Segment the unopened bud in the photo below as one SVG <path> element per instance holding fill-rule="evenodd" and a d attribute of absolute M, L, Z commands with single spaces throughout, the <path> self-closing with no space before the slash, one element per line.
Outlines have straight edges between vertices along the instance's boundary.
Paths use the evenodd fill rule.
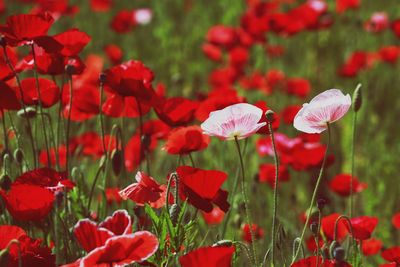
<path fill-rule="evenodd" d="M 320 211 L 321 210 L 325 207 L 326 203 L 326 200 L 322 198 L 321 198 L 317 200 L 317 207 Z"/>
<path fill-rule="evenodd" d="M 12 183 L 11 178 L 6 174 L 4 174 L 0 176 L 0 188 L 6 191 L 8 191 L 10 188 Z"/>
<path fill-rule="evenodd" d="M 233 241 L 229 240 L 220 240 L 218 241 L 211 246 L 213 247 L 231 247 L 233 245 Z"/>
<path fill-rule="evenodd" d="M 27 119 L 33 118 L 35 117 L 37 113 L 35 108 L 31 107 L 27 107 L 24 109 L 22 109 L 17 112 L 17 115 L 20 117 L 25 118 L 29 118 Z"/>
<path fill-rule="evenodd" d="M 144 152 L 146 150 L 148 150 L 149 146 L 150 148 L 151 140 L 151 136 L 149 135 L 143 135 L 141 138 L 142 146 L 143 144 L 143 148 Z"/>
<path fill-rule="evenodd" d="M 340 244 L 336 241 L 335 240 L 333 241 L 332 242 L 329 248 L 329 252 L 331 256 L 332 257 L 333 257 L 334 251 L 337 247 L 340 247 Z"/>
<path fill-rule="evenodd" d="M 353 110 L 356 112 L 358 112 L 362 105 L 362 97 L 361 84 L 359 84 L 355 90 L 353 94 L 352 105 L 353 103 Z"/>
<path fill-rule="evenodd" d="M 177 222 L 179 217 L 180 211 L 180 206 L 177 204 L 173 204 L 170 208 L 169 212 L 171 220 L 174 225 L 176 225 Z"/>
<path fill-rule="evenodd" d="M 274 117 L 275 113 L 271 110 L 267 110 L 265 113 L 265 116 L 267 120 L 269 123 L 273 123 L 275 119 Z"/>
<path fill-rule="evenodd" d="M 17 148 L 14 152 L 14 157 L 16 161 L 18 164 L 22 164 L 24 158 L 24 154 L 22 150 L 19 148 Z"/>
<path fill-rule="evenodd" d="M 65 71 L 68 75 L 72 75 L 75 74 L 75 66 L 69 64 L 65 66 Z"/>
<path fill-rule="evenodd" d="M 116 149 L 114 149 L 111 155 L 112 169 L 115 175 L 118 176 L 120 175 L 122 167 L 122 154 L 120 150 Z"/>
<path fill-rule="evenodd" d="M 103 84 L 106 82 L 107 77 L 105 73 L 100 73 L 99 78 L 99 82 Z"/>
<path fill-rule="evenodd" d="M 333 257 L 338 263 L 342 263 L 345 259 L 346 255 L 346 253 L 343 247 L 339 246 L 337 246 L 333 251 Z"/>
<path fill-rule="evenodd" d="M 310 225 L 310 229 L 314 236 L 317 236 L 318 234 L 319 226 L 318 222 L 312 222 Z"/>
<path fill-rule="evenodd" d="M 7 45 L 7 42 L 4 36 L 0 36 L 0 44 L 3 48 L 4 47 Z"/>

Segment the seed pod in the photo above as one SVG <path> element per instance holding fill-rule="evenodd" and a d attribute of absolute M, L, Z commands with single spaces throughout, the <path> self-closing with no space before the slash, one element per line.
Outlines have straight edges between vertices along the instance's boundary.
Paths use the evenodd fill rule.
<path fill-rule="evenodd" d="M 220 240 L 218 241 L 211 246 L 213 247 L 231 247 L 233 245 L 233 241 L 229 240 Z"/>
<path fill-rule="evenodd" d="M 68 75 L 72 75 L 75 74 L 75 66 L 69 64 L 65 66 L 65 71 Z"/>
<path fill-rule="evenodd" d="M 8 191 L 10 188 L 12 183 L 11 178 L 6 174 L 4 174 L 0 176 L 0 188 L 6 191 Z"/>
<path fill-rule="evenodd" d="M 2 36 L 0 36 L 0 46 L 4 47 L 8 44 L 7 43 L 6 39 Z"/>
<path fill-rule="evenodd" d="M 176 204 L 173 204 L 170 208 L 169 212 L 171 220 L 174 225 L 175 226 L 178 220 L 180 211 L 180 206 Z"/>
<path fill-rule="evenodd" d="M 337 246 L 333 251 L 333 257 L 338 263 L 342 263 L 345 259 L 346 255 L 346 253 L 343 247 L 339 246 Z"/>
<path fill-rule="evenodd" d="M 15 161 L 19 164 L 22 164 L 24 158 L 24 154 L 22 150 L 19 148 L 17 148 L 14 152 L 14 158 L 17 160 Z"/>
<path fill-rule="evenodd" d="M 1 250 L 0 253 L 0 266 L 8 266 L 9 252 L 8 248 Z"/>
<path fill-rule="evenodd" d="M 322 198 L 321 198 L 317 200 L 317 208 L 320 210 L 322 210 L 326 204 L 326 200 Z"/>
<path fill-rule="evenodd" d="M 274 117 L 275 113 L 271 110 L 267 110 L 265 113 L 265 116 L 267 120 L 269 123 L 273 123 L 275 119 Z"/>
<path fill-rule="evenodd" d="M 143 144 L 142 148 L 143 152 L 148 150 L 149 146 L 150 148 L 151 140 L 151 136 L 149 135 L 143 135 L 141 138 L 142 146 Z"/>
<path fill-rule="evenodd" d="M 318 234 L 318 229 L 319 227 L 317 222 L 312 222 L 310 225 L 310 229 L 314 236 L 317 236 Z"/>
<path fill-rule="evenodd" d="M 33 118 L 35 117 L 37 113 L 35 108 L 31 107 L 27 107 L 24 109 L 22 109 L 17 112 L 17 115 L 22 118 L 29 118 L 27 119 Z"/>
<path fill-rule="evenodd" d="M 106 82 L 107 77 L 105 73 L 100 73 L 99 78 L 99 82 L 103 84 Z"/>
<path fill-rule="evenodd" d="M 352 102 L 353 106 L 353 110 L 356 112 L 358 112 L 362 105 L 362 97 L 361 84 L 359 84 L 355 90 L 353 94 Z"/>
<path fill-rule="evenodd" d="M 122 167 L 122 154 L 120 150 L 116 149 L 114 149 L 111 155 L 112 169 L 115 175 L 118 176 L 120 175 Z"/>

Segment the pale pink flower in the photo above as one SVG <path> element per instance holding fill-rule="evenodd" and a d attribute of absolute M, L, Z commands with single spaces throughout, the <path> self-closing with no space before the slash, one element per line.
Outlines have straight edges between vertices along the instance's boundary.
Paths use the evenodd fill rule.
<path fill-rule="evenodd" d="M 134 21 L 139 24 L 141 25 L 145 25 L 151 22 L 153 15 L 152 10 L 147 8 L 142 8 L 144 9 L 139 9 L 135 10 L 133 14 L 134 16 Z"/>
<path fill-rule="evenodd" d="M 260 120 L 263 114 L 262 109 L 250 104 L 244 103 L 239 103 L 227 107 L 221 110 L 211 112 L 208 119 L 201 124 L 201 127 L 205 134 L 218 137 L 225 140 L 243 139 L 253 134 L 266 124 L 265 122 L 259 123 Z"/>
<path fill-rule="evenodd" d="M 301 110 L 297 114 L 294 120 L 294 127 L 298 130 L 307 133 L 320 133 L 327 129 L 327 123 L 331 123 L 336 121 L 343 117 L 349 109 L 351 105 L 351 98 L 349 94 L 345 95 L 338 89 L 330 89 L 320 94 L 315 97 L 308 103 L 304 104 Z"/>

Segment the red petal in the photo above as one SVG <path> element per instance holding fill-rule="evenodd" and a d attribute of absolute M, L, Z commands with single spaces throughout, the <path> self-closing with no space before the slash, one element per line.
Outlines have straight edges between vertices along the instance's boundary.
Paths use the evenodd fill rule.
<path fill-rule="evenodd" d="M 79 243 L 86 252 L 89 252 L 96 248 L 103 246 L 110 237 L 114 236 L 112 232 L 104 228 L 103 229 L 99 229 L 96 224 L 88 219 L 83 219 L 78 222 L 74 227 L 73 232 L 75 236 Z"/>

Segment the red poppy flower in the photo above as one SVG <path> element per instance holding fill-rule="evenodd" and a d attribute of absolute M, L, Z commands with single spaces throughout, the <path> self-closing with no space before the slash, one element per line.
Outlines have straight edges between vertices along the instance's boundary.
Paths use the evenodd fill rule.
<path fill-rule="evenodd" d="M 170 134 L 164 147 L 165 150 L 170 154 L 188 154 L 195 151 L 199 151 L 205 149 L 208 145 L 210 141 L 209 136 L 202 133 L 202 129 L 198 126 L 189 126 L 187 127 L 182 127 L 174 129 Z"/>
<path fill-rule="evenodd" d="M 111 25 L 112 30 L 113 30 L 118 33 L 126 33 L 130 31 L 135 25 L 135 23 L 132 11 L 125 10 L 121 10 L 114 16 L 112 20 Z"/>
<path fill-rule="evenodd" d="M 267 84 L 267 81 L 266 76 L 257 71 L 254 71 L 250 76 L 242 78 L 240 82 L 241 85 L 244 89 L 249 90 L 259 90 L 263 92 L 268 95 L 272 92 L 272 88 Z M 262 103 L 264 102 L 262 101 L 258 101 Z"/>
<path fill-rule="evenodd" d="M 242 70 L 239 69 L 232 66 L 226 66 L 228 67 L 224 67 L 217 69 L 215 69 L 210 73 L 208 81 L 210 85 L 214 88 L 228 88 L 232 86 L 238 79 L 238 78 L 242 76 Z"/>
<path fill-rule="evenodd" d="M 8 109 L 11 110 L 17 110 L 21 108 L 21 105 L 19 100 L 14 90 L 7 84 L 1 80 L 0 81 L 0 110 Z"/>
<path fill-rule="evenodd" d="M 288 106 L 281 112 L 281 116 L 283 120 L 286 124 L 288 124 L 292 125 L 294 120 L 294 118 L 299 111 L 303 107 L 299 105 L 291 105 L 293 106 Z"/>
<path fill-rule="evenodd" d="M 358 9 L 361 3 L 361 0 L 336 0 L 336 12 L 338 13 L 342 13 L 349 9 Z"/>
<path fill-rule="evenodd" d="M 282 85 L 283 85 L 284 82 L 286 78 L 285 79 L 285 75 L 282 71 L 275 69 L 270 69 L 266 74 L 266 76 L 267 82 L 270 87 L 274 89 Z"/>
<path fill-rule="evenodd" d="M 106 12 L 112 7 L 113 1 L 114 0 L 90 0 L 90 7 L 91 7 L 93 11 L 100 12 Z"/>
<path fill-rule="evenodd" d="M 162 121 L 157 119 L 155 120 L 150 120 L 146 121 L 143 125 L 143 134 L 146 135 L 153 137 L 157 139 L 166 139 L 169 133 L 171 128 L 166 124 Z"/>
<path fill-rule="evenodd" d="M 211 27 L 208 32 L 206 37 L 208 42 L 224 48 L 229 48 L 233 46 L 237 41 L 237 35 L 235 29 L 222 25 L 218 25 Z"/>
<path fill-rule="evenodd" d="M 400 212 L 397 212 L 399 213 L 394 214 L 392 218 L 392 222 L 393 226 L 397 229 L 400 229 Z"/>
<path fill-rule="evenodd" d="M 47 36 L 47 32 L 55 20 L 47 13 L 43 14 L 34 15 L 32 14 L 26 14 L 14 15 L 7 17 L 6 24 L 0 26 L 0 33 L 2 33 L 6 39 L 8 44 L 12 46 L 18 46 L 27 44 L 32 41 L 39 46 L 43 47 L 46 51 L 50 52 L 54 52 L 59 51 L 63 46 L 50 36 Z"/>
<path fill-rule="evenodd" d="M 250 228 L 249 224 L 245 224 L 243 225 L 242 234 L 242 239 L 247 242 L 251 244 L 252 240 Z M 255 240 L 262 239 L 264 236 L 264 231 L 261 227 L 256 224 L 252 224 L 251 227 L 252 227 L 251 230 L 253 231 Z"/>
<path fill-rule="evenodd" d="M 291 267 L 315 267 L 319 266 L 328 267 L 352 267 L 348 263 L 344 262 L 339 263 L 334 260 L 324 259 L 321 257 L 314 256 L 310 256 L 310 257 L 302 259 L 292 264 Z"/>
<path fill-rule="evenodd" d="M 302 144 L 302 140 L 299 138 L 293 138 L 293 139 L 288 137 L 284 134 L 277 132 L 275 135 L 276 148 L 279 155 L 284 154 L 290 154 L 293 148 L 297 146 Z M 262 138 L 257 141 L 257 150 L 260 156 L 263 156 L 268 155 L 272 156 L 274 155 L 272 146 L 271 139 L 270 137 L 264 137 L 266 138 Z"/>
<path fill-rule="evenodd" d="M 300 145 L 293 148 L 291 157 L 290 158 L 291 166 L 296 170 L 308 170 L 316 167 L 320 167 L 321 163 L 322 163 L 326 148 L 326 146 L 318 143 L 307 143 Z M 284 159 L 281 160 L 285 163 Z"/>
<path fill-rule="evenodd" d="M 382 258 L 386 260 L 387 261 L 391 262 L 395 262 L 396 264 L 400 264 L 400 247 L 391 247 L 391 248 L 384 250 L 381 254 Z"/>
<path fill-rule="evenodd" d="M 115 203 L 119 205 L 122 201 L 122 199 L 120 195 L 119 194 L 120 189 L 115 187 L 111 188 L 106 188 L 105 191 L 106 200 L 108 205 Z"/>
<path fill-rule="evenodd" d="M 389 21 L 388 16 L 386 12 L 377 12 L 373 13 L 370 19 L 364 23 L 364 27 L 366 30 L 366 31 L 374 33 L 378 33 L 383 31 L 389 27 Z"/>
<path fill-rule="evenodd" d="M 114 65 L 120 64 L 122 60 L 123 55 L 123 51 L 122 50 L 118 45 L 114 44 L 110 44 L 104 47 L 104 51 L 111 62 Z"/>
<path fill-rule="evenodd" d="M 205 55 L 211 60 L 218 62 L 222 60 L 222 53 L 221 49 L 217 46 L 212 44 L 207 43 L 202 45 L 202 50 Z"/>
<path fill-rule="evenodd" d="M 187 254 L 180 257 L 179 261 L 182 267 L 195 267 L 199 266 L 218 267 L 232 267 L 232 258 L 235 251 L 235 246 L 225 247 L 220 247 L 203 247 L 192 251 Z"/>
<path fill-rule="evenodd" d="M 308 250 L 313 253 L 315 253 L 317 249 L 317 244 L 314 236 L 310 236 L 306 241 L 306 245 Z M 323 239 L 321 235 L 319 235 L 318 243 L 319 243 L 318 247 L 321 249 L 324 245 L 324 243 Z"/>
<path fill-rule="evenodd" d="M 60 91 L 56 84 L 52 81 L 47 79 L 42 78 L 38 78 L 39 82 L 39 87 L 41 98 L 41 103 L 44 108 L 48 108 L 54 105 L 58 102 L 60 95 Z M 38 105 L 39 101 L 39 97 L 37 91 L 36 78 L 27 78 L 21 81 L 21 86 L 24 94 L 24 98 L 23 100 L 26 105 Z M 15 91 L 19 96 L 19 89 L 16 88 Z"/>
<path fill-rule="evenodd" d="M 287 80 L 287 93 L 293 95 L 303 98 L 307 96 L 311 90 L 311 86 L 309 81 L 305 79 L 301 78 L 290 78 L 288 79 Z"/>
<path fill-rule="evenodd" d="M 137 118 L 141 115 L 143 116 L 149 112 L 151 107 L 147 105 L 143 104 L 139 102 L 141 110 L 139 110 L 138 102 L 135 97 L 123 97 L 117 94 L 110 94 L 107 98 L 102 107 L 103 113 L 111 117 L 122 117 Z"/>
<path fill-rule="evenodd" d="M 369 239 L 376 226 L 378 223 L 378 218 L 376 217 L 362 216 L 361 217 L 353 218 L 350 219 L 353 232 L 353 236 L 355 239 L 362 240 Z M 346 226 L 350 233 L 350 229 L 347 223 Z"/>
<path fill-rule="evenodd" d="M 47 168 L 41 168 L 28 171 L 22 174 L 15 179 L 14 185 L 25 184 L 30 185 L 34 185 L 42 187 L 54 192 L 65 189 L 69 190 L 74 188 L 75 184 L 67 178 L 67 172 L 58 172 L 53 169 L 45 167 Z"/>
<path fill-rule="evenodd" d="M 148 231 L 139 231 L 132 234 L 130 234 L 112 237 L 107 240 L 103 246 L 94 249 L 89 254 L 72 264 L 65 265 L 62 267 L 83 266 L 125 266 L 130 264 L 143 262 L 150 257 L 157 251 L 159 243 L 157 237 Z"/>
<path fill-rule="evenodd" d="M 6 249 L 8 246 L 9 250 L 9 255 L 6 266 L 18 266 L 19 260 L 19 254 L 21 258 L 22 266 L 37 267 L 46 266 L 51 267 L 55 267 L 55 256 L 51 254 L 51 250 L 45 246 L 42 240 L 36 239 L 38 240 L 31 239 L 22 228 L 16 226 L 6 225 L 2 225 L 0 228 L 0 250 Z M 14 243 L 10 244 L 11 240 L 16 240 L 20 243 L 18 245 Z"/>
<path fill-rule="evenodd" d="M 347 174 L 339 174 L 332 178 L 329 185 L 331 190 L 341 196 L 346 197 L 350 196 L 350 192 L 351 180 L 352 182 L 353 193 L 357 193 L 361 192 L 367 188 L 367 184 L 365 183 L 360 183 L 357 177 L 353 177 L 353 179 L 351 179 L 351 175 Z"/>
<path fill-rule="evenodd" d="M 400 47 L 396 46 L 388 46 L 380 48 L 378 52 L 380 57 L 382 61 L 392 64 L 395 64 L 400 55 Z"/>
<path fill-rule="evenodd" d="M 125 166 L 129 172 L 133 171 L 137 169 L 140 163 L 145 157 L 143 145 L 141 142 L 141 138 L 139 134 L 134 134 L 129 140 L 126 146 L 125 147 Z"/>
<path fill-rule="evenodd" d="M 159 185 L 152 177 L 147 175 L 143 172 L 138 171 L 135 177 L 137 183 L 132 184 L 128 186 L 124 189 L 119 192 L 121 198 L 125 200 L 130 199 L 136 203 L 137 205 L 142 206 L 146 203 L 150 204 L 154 208 L 161 208 L 165 203 L 165 199 L 166 198 L 162 199 L 163 193 L 165 188 Z"/>
<path fill-rule="evenodd" d="M 265 115 L 264 115 L 267 110 L 270 110 L 264 101 L 259 101 L 254 104 L 254 105 L 259 108 L 262 109 L 262 114 L 263 114 L 259 122 L 259 123 L 263 123 L 265 122 L 267 124 L 267 119 Z M 272 125 L 273 131 L 276 131 L 279 127 L 280 123 L 280 119 L 278 115 L 275 113 L 274 112 Z M 270 134 L 269 130 L 269 126 L 267 125 L 265 125 L 258 130 L 257 133 L 262 134 Z"/>
<path fill-rule="evenodd" d="M 400 19 L 395 19 L 397 20 L 392 21 L 391 26 L 391 28 L 394 34 L 399 38 L 400 38 Z"/>
<path fill-rule="evenodd" d="M 70 139 L 71 148 L 71 152 L 75 150 L 79 145 L 81 148 L 81 154 L 85 156 L 89 156 L 95 159 L 99 159 L 104 153 L 103 148 L 103 144 L 101 136 L 95 132 L 87 132 L 80 135 L 81 136 L 74 137 Z M 116 141 L 115 137 L 112 137 L 106 134 L 105 139 L 106 150 L 112 151 L 116 146 Z"/>
<path fill-rule="evenodd" d="M 259 181 L 268 183 L 273 189 L 275 186 L 275 165 L 273 164 L 269 164 L 265 163 L 267 164 L 261 164 L 259 168 Z M 278 174 L 279 172 L 279 182 L 284 182 L 289 181 L 290 178 L 288 170 L 286 166 L 285 165 L 281 165 L 280 164 Z"/>
<path fill-rule="evenodd" d="M 7 209 L 11 215 L 15 220 L 24 221 L 39 221 L 47 217 L 53 206 L 53 203 L 55 199 L 54 194 L 50 190 L 43 188 L 39 186 L 27 184 L 19 184 L 15 185 L 12 185 L 10 190 L 6 194 L 4 191 L 0 191 L 0 194 L 5 202 Z"/>
<path fill-rule="evenodd" d="M 214 207 L 211 212 L 207 212 L 201 211 L 201 213 L 205 222 L 209 225 L 217 225 L 221 223 L 223 221 L 225 213 L 219 208 L 218 207 Z"/>
<path fill-rule="evenodd" d="M 194 115 L 196 110 L 198 106 L 198 102 L 182 97 L 173 97 L 162 100 L 155 108 L 156 113 L 160 120 L 161 120 L 170 126 L 181 126 L 186 125 L 194 120 Z"/>
<path fill-rule="evenodd" d="M 236 68 L 243 68 L 244 65 L 248 62 L 249 56 L 249 52 L 247 48 L 241 46 L 237 46 L 229 50 L 229 63 L 230 65 L 235 67 Z"/>
<path fill-rule="evenodd" d="M 371 239 L 363 240 L 361 244 L 361 248 L 363 253 L 365 256 L 376 255 L 381 249 L 383 245 L 382 241 L 372 238 Z"/>
<path fill-rule="evenodd" d="M 336 220 L 341 216 L 337 213 L 333 213 L 333 214 L 326 216 L 323 217 L 321 221 L 321 229 L 326 237 L 330 240 L 334 240 L 334 232 Z M 346 224 L 348 223 L 343 219 L 342 219 L 338 222 L 337 233 L 337 240 L 339 241 L 343 240 L 346 236 L 348 232 Z"/>
<path fill-rule="evenodd" d="M 14 74 L 8 65 L 5 58 L 4 53 L 4 49 L 0 49 L 0 80 L 5 81 L 9 80 L 10 79 L 14 76 Z M 13 48 L 7 47 L 6 48 L 7 54 L 10 62 L 11 64 L 17 72 L 19 71 L 16 66 L 18 59 L 17 55 Z"/>
<path fill-rule="evenodd" d="M 63 48 L 59 53 L 64 56 L 69 57 L 78 55 L 83 49 L 90 41 L 91 37 L 84 32 L 77 30 L 79 29 L 73 28 L 61 33 L 54 36 L 54 39 L 64 46 L 63 47 Z"/>
<path fill-rule="evenodd" d="M 226 213 L 231 205 L 227 201 L 228 192 L 220 189 L 220 188 L 227 178 L 227 174 L 223 172 L 215 170 L 204 170 L 187 166 L 181 166 L 176 169 L 179 179 L 180 187 L 179 185 L 180 197 L 183 199 L 187 199 L 190 204 L 203 211 L 207 212 L 211 212 L 213 208 L 213 203 Z"/>
<path fill-rule="evenodd" d="M 74 86 L 73 91 L 73 97 L 71 115 L 71 121 L 82 121 L 90 119 L 99 114 L 100 99 L 100 95 L 98 87 L 94 85 L 87 83 L 83 83 L 82 85 Z M 70 108 L 69 103 L 69 85 L 64 85 L 63 95 L 64 109 L 63 111 L 64 117 L 68 117 Z"/>
<path fill-rule="evenodd" d="M 74 227 L 73 233 L 78 242 L 87 253 L 95 249 L 104 245 L 108 239 L 115 236 L 131 234 L 132 232 L 132 219 L 128 214 L 126 210 L 117 210 L 111 215 L 113 216 L 108 216 L 105 220 L 98 225 L 94 222 L 87 219 L 80 220 Z"/>
<path fill-rule="evenodd" d="M 61 168 L 64 168 L 66 165 L 66 147 L 65 145 L 61 145 L 57 148 L 59 149 L 51 148 L 50 149 L 50 161 L 51 165 L 55 166 L 57 164 L 57 160 L 56 153 L 58 153 L 59 164 Z M 47 166 L 49 162 L 47 155 L 47 151 L 44 149 L 40 151 L 39 157 L 39 161 L 43 166 Z"/>

